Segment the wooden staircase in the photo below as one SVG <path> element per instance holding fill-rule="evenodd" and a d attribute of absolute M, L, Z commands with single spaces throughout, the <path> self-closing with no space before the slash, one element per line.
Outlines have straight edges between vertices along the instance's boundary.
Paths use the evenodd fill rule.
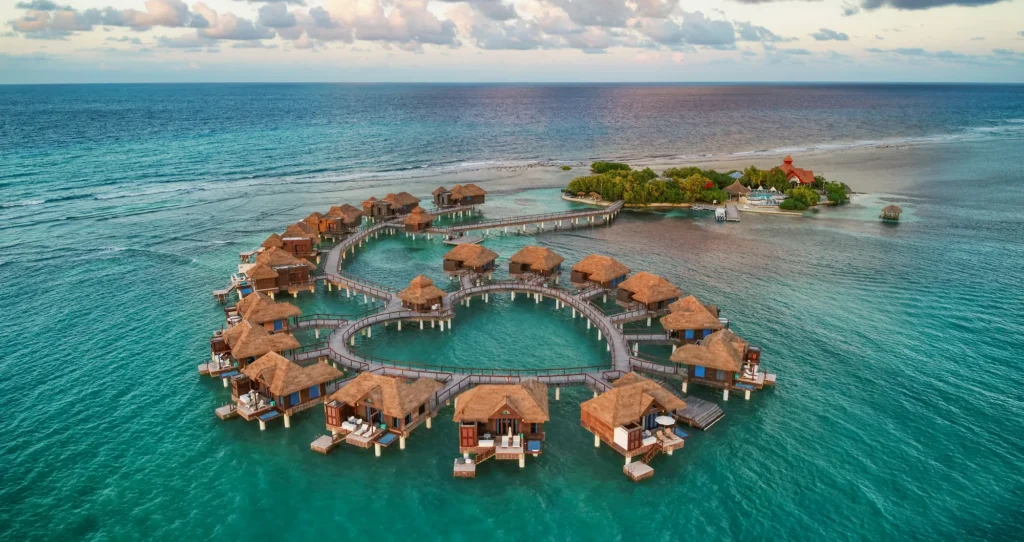
<path fill-rule="evenodd" d="M 659 440 L 643 455 L 640 461 L 646 464 L 654 457 L 660 452 L 662 451 L 662 442 Z"/>
<path fill-rule="evenodd" d="M 495 456 L 496 452 L 496 447 L 488 447 L 485 451 L 481 453 L 476 455 L 475 459 L 475 463 L 478 465 L 483 462 Z"/>

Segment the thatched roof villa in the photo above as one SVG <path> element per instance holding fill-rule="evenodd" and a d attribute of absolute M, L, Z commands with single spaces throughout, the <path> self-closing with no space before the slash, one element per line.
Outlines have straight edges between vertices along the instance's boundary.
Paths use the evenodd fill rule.
<path fill-rule="evenodd" d="M 307 290 L 313 292 L 315 281 L 311 273 L 317 269 L 315 265 L 307 260 L 298 258 L 281 248 L 272 247 L 258 254 L 254 265 L 245 272 L 252 281 L 255 292 L 267 292 L 273 300 L 275 293 L 282 291 L 290 292 L 295 296 L 299 290 Z"/>
<path fill-rule="evenodd" d="M 327 384 L 342 377 L 342 373 L 326 363 L 319 363 L 303 367 L 276 353 L 272 352 L 262 356 L 242 369 L 241 375 L 232 378 L 232 393 L 236 401 L 238 414 L 247 420 L 259 418 L 261 430 L 265 429 L 266 422 L 283 414 L 286 428 L 290 426 L 290 416 L 321 403 L 327 391 Z"/>
<path fill-rule="evenodd" d="M 419 275 L 411 280 L 408 287 L 400 291 L 397 295 L 402 301 L 403 306 L 408 309 L 419 312 L 428 312 L 439 310 L 443 305 L 443 298 L 447 296 L 447 293 L 435 286 L 432 280 L 423 275 Z"/>
<path fill-rule="evenodd" d="M 632 270 L 613 258 L 597 254 L 591 254 L 572 266 L 570 279 L 573 284 L 581 286 L 587 283 L 595 284 L 603 288 L 616 288 Z"/>
<path fill-rule="evenodd" d="M 451 273 L 466 271 L 481 274 L 486 274 L 494 271 L 494 264 L 498 254 L 478 244 L 461 244 L 452 249 L 444 256 L 443 267 L 444 271 Z"/>
<path fill-rule="evenodd" d="M 364 372 L 348 382 L 325 401 L 325 411 L 328 430 L 335 436 L 346 436 L 346 442 L 367 449 L 372 442 L 386 447 L 397 437 L 400 443 L 400 449 L 405 449 L 405 439 L 425 420 L 430 420 L 429 402 L 444 385 L 431 379 L 421 378 L 415 380 Z"/>
<path fill-rule="evenodd" d="M 540 455 L 542 442 L 545 437 L 543 426 L 550 419 L 548 403 L 547 385 L 535 380 L 526 380 L 516 384 L 481 384 L 456 397 L 453 420 L 459 424 L 459 449 L 464 458 L 456 461 L 455 476 L 472 477 L 475 473 L 475 466 L 481 462 L 492 457 L 508 460 L 518 459 L 521 467 L 525 466 L 525 454 Z"/>
<path fill-rule="evenodd" d="M 725 328 L 726 324 L 719 319 L 717 306 L 703 304 L 695 297 L 691 295 L 677 300 L 668 306 L 670 313 L 660 319 L 660 323 L 670 336 L 680 342 L 692 343 L 704 338 L 713 332 Z"/>
<path fill-rule="evenodd" d="M 269 331 L 287 331 L 291 329 L 290 319 L 301 315 L 301 310 L 291 303 L 285 302 L 275 302 L 267 295 L 259 292 L 255 292 L 245 297 L 236 304 L 235 311 L 238 316 L 255 324 L 263 325 Z"/>
<path fill-rule="evenodd" d="M 901 207 L 894 205 L 889 205 L 883 208 L 881 213 L 880 218 L 887 221 L 898 221 L 902 212 Z"/>
<path fill-rule="evenodd" d="M 751 189 L 743 185 L 737 180 L 723 189 L 728 193 L 732 199 L 739 199 L 739 197 L 747 195 L 751 193 Z"/>
<path fill-rule="evenodd" d="M 389 193 L 381 200 L 390 204 L 391 210 L 394 214 L 403 215 L 411 212 L 419 203 L 420 199 L 407 192 L 400 192 L 398 193 Z"/>
<path fill-rule="evenodd" d="M 647 272 L 640 272 L 619 284 L 616 299 L 620 304 L 628 305 L 635 303 L 642 305 L 649 311 L 659 311 L 667 309 L 668 305 L 678 299 L 683 292 L 664 278 Z"/>
<path fill-rule="evenodd" d="M 510 275 L 535 274 L 544 277 L 548 277 L 557 274 L 561 271 L 561 264 L 564 258 L 548 248 L 536 246 L 526 246 L 510 257 L 509 270 Z"/>
<path fill-rule="evenodd" d="M 775 383 L 775 375 L 760 371 L 761 357 L 760 347 L 751 347 L 748 342 L 728 329 L 721 329 L 706 337 L 697 344 L 683 344 L 671 356 L 671 361 L 687 366 L 686 382 L 692 382 L 712 388 L 723 389 L 723 399 L 727 400 L 729 390 L 736 389 L 745 391 L 745 397 L 749 399 L 749 392 Z"/>
<path fill-rule="evenodd" d="M 486 197 L 486 191 L 475 184 L 469 183 L 463 185 L 455 185 L 452 189 L 450 195 L 450 200 L 453 205 L 475 205 L 484 204 Z"/>
<path fill-rule="evenodd" d="M 404 224 L 406 232 L 421 232 L 430 228 L 435 217 L 426 211 L 421 207 L 417 205 L 404 219 Z"/>
<path fill-rule="evenodd" d="M 281 353 L 292 349 L 299 348 L 300 344 L 291 334 L 285 332 L 271 333 L 263 325 L 244 320 L 224 331 L 221 336 L 229 348 L 232 356 L 240 366 L 244 366 L 259 357 L 271 352 Z"/>

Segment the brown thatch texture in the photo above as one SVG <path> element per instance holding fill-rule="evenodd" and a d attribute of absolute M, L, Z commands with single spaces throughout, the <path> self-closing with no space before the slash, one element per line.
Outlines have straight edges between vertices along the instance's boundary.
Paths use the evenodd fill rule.
<path fill-rule="evenodd" d="M 283 242 L 282 238 L 279 234 L 273 233 L 260 245 L 264 248 L 279 248 L 283 247 Z"/>
<path fill-rule="evenodd" d="M 400 192 L 396 194 L 392 193 L 387 194 L 383 200 L 388 202 L 393 206 L 399 207 L 417 204 L 420 202 L 420 199 L 406 192 Z"/>
<path fill-rule="evenodd" d="M 596 282 L 607 282 L 630 273 L 630 269 L 616 260 L 607 256 L 595 254 L 591 254 L 573 266 L 572 270 L 587 274 L 589 275 L 589 280 Z"/>
<path fill-rule="evenodd" d="M 320 222 L 324 217 L 324 215 L 315 211 L 308 216 L 301 222 L 311 227 L 315 231 L 319 231 L 319 226 Z"/>
<path fill-rule="evenodd" d="M 581 404 L 581 410 L 595 419 L 612 428 L 638 422 L 653 404 L 657 404 L 660 408 L 669 411 L 686 408 L 685 402 L 658 384 L 635 373 L 629 373 L 612 383 L 614 387 L 595 398 L 586 401 Z"/>
<path fill-rule="evenodd" d="M 440 186 L 432 192 L 432 195 L 436 196 L 451 191 L 447 190 L 443 185 L 441 186 Z"/>
<path fill-rule="evenodd" d="M 453 418 L 455 422 L 485 422 L 492 418 L 504 417 L 503 410 L 515 411 L 525 423 L 543 423 L 549 420 L 547 385 L 535 380 L 527 380 L 517 384 L 495 385 L 487 384 L 477 386 L 459 395 L 456 399 L 456 406 Z"/>
<path fill-rule="evenodd" d="M 405 225 L 413 225 L 428 224 L 436 217 L 425 211 L 421 206 L 417 206 L 408 214 L 404 220 Z"/>
<path fill-rule="evenodd" d="M 882 212 L 886 214 L 900 214 L 902 211 L 901 207 L 894 205 L 890 205 L 883 208 Z"/>
<path fill-rule="evenodd" d="M 445 260 L 450 260 L 462 262 L 464 266 L 475 268 L 497 260 L 498 254 L 478 244 L 464 244 L 458 245 L 447 253 L 444 257 Z"/>
<path fill-rule="evenodd" d="M 245 319 L 257 324 L 262 324 L 301 315 L 301 310 L 287 302 L 276 302 L 270 299 L 266 294 L 255 292 L 245 297 L 237 303 L 236 308 L 239 314 Z"/>
<path fill-rule="evenodd" d="M 529 265 L 532 270 L 537 271 L 548 271 L 553 269 L 564 261 L 564 258 L 547 248 L 535 246 L 527 246 L 522 249 L 510 257 L 510 262 Z"/>
<path fill-rule="evenodd" d="M 737 180 L 736 181 L 723 189 L 727 192 L 732 195 L 745 195 L 750 193 L 751 191 L 749 188 L 743 185 Z"/>
<path fill-rule="evenodd" d="M 231 350 L 232 355 L 237 359 L 242 359 L 261 356 L 270 352 L 279 352 L 300 347 L 299 342 L 288 333 L 268 333 L 262 325 L 243 320 L 223 333 L 224 338 Z"/>
<path fill-rule="evenodd" d="M 310 239 L 314 244 L 319 243 L 320 239 L 316 229 L 311 228 L 306 222 L 297 222 L 287 227 L 282 234 L 282 238 L 303 238 Z"/>
<path fill-rule="evenodd" d="M 691 295 L 678 300 L 669 305 L 670 314 L 660 319 L 661 324 L 664 329 L 672 331 L 705 329 L 718 330 L 724 328 L 717 316 L 717 307 L 713 311 L 703 304 L 695 297 Z"/>
<path fill-rule="evenodd" d="M 367 212 L 378 199 L 375 197 L 371 197 L 362 202 L 361 205 L 365 213 L 366 212 Z"/>
<path fill-rule="evenodd" d="M 249 278 L 253 280 L 276 279 L 280 275 L 275 270 L 265 263 L 257 263 L 248 269 L 245 273 Z"/>
<path fill-rule="evenodd" d="M 425 378 L 413 380 L 364 372 L 359 375 L 329 397 L 334 400 L 353 406 L 361 406 L 363 398 L 369 398 L 373 407 L 381 410 L 385 414 L 392 417 L 401 418 L 416 411 L 419 406 L 425 403 L 438 391 L 444 387 L 440 382 Z"/>
<path fill-rule="evenodd" d="M 399 292 L 398 297 L 402 300 L 409 303 L 420 305 L 433 303 L 438 301 L 447 295 L 444 291 L 434 285 L 432 280 L 423 275 L 419 275 L 410 282 L 410 286 Z"/>
<path fill-rule="evenodd" d="M 455 185 L 451 191 L 452 198 L 458 200 L 468 196 L 482 196 L 486 195 L 486 191 L 474 184 L 470 183 L 464 185 Z"/>
<path fill-rule="evenodd" d="M 641 303 L 648 304 L 675 298 L 679 297 L 683 292 L 662 277 L 646 272 L 640 272 L 619 284 L 618 288 L 629 292 L 633 294 L 633 299 Z"/>
<path fill-rule="evenodd" d="M 259 382 L 268 388 L 273 396 L 284 396 L 305 389 L 322 384 L 341 377 L 342 373 L 328 364 L 322 363 L 303 367 L 274 352 L 264 355 L 240 371 L 252 380 Z"/>
<path fill-rule="evenodd" d="M 316 266 L 307 260 L 297 258 L 290 253 L 280 248 L 275 247 L 263 251 L 256 256 L 256 263 L 264 265 L 272 268 L 291 267 L 304 266 L 315 271 Z"/>
<path fill-rule="evenodd" d="M 701 366 L 735 372 L 740 371 L 746 355 L 749 343 L 735 334 L 731 330 L 723 329 L 713 333 L 704 339 L 698 344 L 689 344 L 679 347 L 671 356 L 671 361 L 682 364 Z"/>

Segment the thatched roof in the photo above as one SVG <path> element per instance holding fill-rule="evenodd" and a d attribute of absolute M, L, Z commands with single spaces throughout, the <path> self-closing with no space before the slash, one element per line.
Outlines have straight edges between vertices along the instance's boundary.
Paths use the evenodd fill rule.
<path fill-rule="evenodd" d="M 600 200 L 603 198 L 602 197 L 599 193 L 595 192 L 590 192 L 587 196 L 595 200 Z"/>
<path fill-rule="evenodd" d="M 749 188 L 741 184 L 738 179 L 736 181 L 723 189 L 731 195 L 745 195 L 750 193 L 751 191 Z"/>
<path fill-rule="evenodd" d="M 451 191 L 447 190 L 443 185 L 441 186 L 440 186 L 432 192 L 432 195 L 436 196 L 443 193 L 449 192 Z"/>
<path fill-rule="evenodd" d="M 437 287 L 433 284 L 432 280 L 423 275 L 419 275 L 410 281 L 410 286 L 401 291 L 397 294 L 400 299 L 409 303 L 418 304 L 424 304 L 438 300 L 446 296 L 446 292 Z"/>
<path fill-rule="evenodd" d="M 332 206 L 325 215 L 325 216 L 330 218 L 341 219 L 349 223 L 362 221 L 361 220 L 363 213 L 361 209 L 347 203 L 340 206 Z"/>
<path fill-rule="evenodd" d="M 749 343 L 735 334 L 731 330 L 723 329 L 717 331 L 700 341 L 700 344 L 689 344 L 681 346 L 671 355 L 671 361 L 682 364 L 702 366 L 710 368 L 736 372 L 741 370 L 744 359 Z"/>
<path fill-rule="evenodd" d="M 401 192 L 397 193 L 389 193 L 382 199 L 394 206 L 406 206 L 420 203 L 420 199 L 406 192 Z"/>
<path fill-rule="evenodd" d="M 900 214 L 902 211 L 901 207 L 894 205 L 890 205 L 883 208 L 882 212 L 886 214 Z"/>
<path fill-rule="evenodd" d="M 461 199 L 468 196 L 481 196 L 486 195 L 486 191 L 474 184 L 470 183 L 464 185 L 455 185 L 451 191 L 453 199 Z"/>
<path fill-rule="evenodd" d="M 359 375 L 329 397 L 329 400 L 335 400 L 353 406 L 360 406 L 360 401 L 367 396 L 373 405 L 390 417 L 403 418 L 408 414 L 414 413 L 419 406 L 425 403 L 438 391 L 444 387 L 442 383 L 426 378 L 413 380 L 364 372 Z"/>
<path fill-rule="evenodd" d="M 277 278 L 280 274 L 265 263 L 257 263 L 245 271 L 245 275 L 254 280 L 260 280 Z"/>
<path fill-rule="evenodd" d="M 718 320 L 717 309 L 712 310 L 703 304 L 695 297 L 691 295 L 680 299 L 669 305 L 670 314 L 660 319 L 660 323 L 664 329 L 672 331 L 705 329 L 718 330 L 723 328 L 722 323 Z"/>
<path fill-rule="evenodd" d="M 612 389 L 581 404 L 581 411 L 612 428 L 638 422 L 651 406 L 655 403 L 664 409 L 670 411 L 686 408 L 687 403 L 657 383 L 631 372 L 614 381 Z"/>
<path fill-rule="evenodd" d="M 640 272 L 619 284 L 618 288 L 632 293 L 634 300 L 645 304 L 658 302 L 679 297 L 683 292 L 662 277 L 646 272 Z"/>
<path fill-rule="evenodd" d="M 564 261 L 563 257 L 557 254 L 548 248 L 536 246 L 527 246 L 522 249 L 510 257 L 510 262 L 529 265 L 532 270 L 539 271 L 548 271 L 553 269 Z"/>
<path fill-rule="evenodd" d="M 475 268 L 497 260 L 498 254 L 478 244 L 463 244 L 457 246 L 451 250 L 444 256 L 444 260 L 451 260 L 461 262 L 466 266 Z"/>
<path fill-rule="evenodd" d="M 283 239 L 279 234 L 273 233 L 260 245 L 264 248 L 271 248 L 275 247 L 279 248 L 283 247 Z"/>
<path fill-rule="evenodd" d="M 245 367 L 240 371 L 252 380 L 258 381 L 268 387 L 273 396 L 283 396 L 327 382 L 341 377 L 342 373 L 328 364 L 320 363 L 304 367 L 299 365 L 276 353 L 268 353 Z"/>
<path fill-rule="evenodd" d="M 255 292 L 245 297 L 236 304 L 236 308 L 239 314 L 245 319 L 257 324 L 275 321 L 301 315 L 301 310 L 287 302 L 275 302 L 263 293 Z"/>
<path fill-rule="evenodd" d="M 502 417 L 504 410 L 514 411 L 525 423 L 543 423 L 549 420 L 547 385 L 533 379 L 514 384 L 495 385 L 491 384 L 479 385 L 459 395 L 456 399 L 456 406 L 453 418 L 455 422 L 485 422 L 494 417 Z"/>
<path fill-rule="evenodd" d="M 256 263 L 275 268 L 286 267 L 305 266 L 311 269 L 316 269 L 315 265 L 306 260 L 298 258 L 281 248 L 274 247 L 263 251 L 256 256 Z M 253 276 L 247 272 L 251 278 Z"/>
<path fill-rule="evenodd" d="M 426 211 L 421 207 L 417 205 L 406 217 L 403 222 L 407 225 L 429 224 L 435 217 Z"/>
<path fill-rule="evenodd" d="M 319 231 L 319 226 L 320 220 L 324 218 L 324 215 L 318 212 L 314 211 L 301 222 L 311 227 L 315 231 Z"/>
<path fill-rule="evenodd" d="M 591 281 L 600 282 L 606 282 L 625 275 L 631 272 L 629 268 L 611 257 L 595 254 L 591 254 L 573 266 L 571 270 L 588 274 Z"/>
<path fill-rule="evenodd" d="M 361 205 L 364 209 L 367 209 L 373 205 L 373 203 L 379 200 L 375 197 L 370 197 L 362 202 Z"/>
<path fill-rule="evenodd" d="M 304 238 L 309 239 L 315 243 L 318 243 L 320 238 L 317 230 L 312 228 L 306 222 L 297 222 L 287 227 L 282 234 L 282 238 Z"/>
<path fill-rule="evenodd" d="M 288 333 L 270 333 L 261 325 L 244 320 L 224 331 L 223 336 L 231 351 L 232 355 L 237 359 L 242 359 L 261 356 L 270 352 L 279 352 L 300 347 L 299 342 Z"/>

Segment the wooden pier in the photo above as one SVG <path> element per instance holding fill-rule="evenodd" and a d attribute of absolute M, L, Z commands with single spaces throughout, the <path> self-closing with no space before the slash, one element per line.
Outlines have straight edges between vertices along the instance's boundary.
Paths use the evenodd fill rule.
<path fill-rule="evenodd" d="M 691 426 L 701 430 L 707 430 L 725 416 L 724 412 L 717 404 L 694 397 L 690 396 L 685 399 L 687 404 L 686 408 L 675 412 L 677 418 Z"/>
<path fill-rule="evenodd" d="M 569 227 L 596 223 L 597 218 L 603 219 L 606 224 L 610 222 L 626 203 L 622 199 L 607 207 L 597 209 L 521 216 L 499 219 L 487 220 L 471 224 L 452 226 L 445 228 L 430 228 L 429 232 L 449 235 L 478 230 L 501 229 L 505 231 L 510 227 L 526 226 L 536 224 L 540 226 L 538 232 L 545 231 L 546 225 L 550 223 L 553 231 L 558 229 L 564 221 L 569 221 Z"/>
<path fill-rule="evenodd" d="M 638 482 L 653 477 L 654 473 L 654 469 L 647 464 L 641 461 L 637 461 L 624 465 L 623 469 L 623 473 L 634 482 Z"/>

